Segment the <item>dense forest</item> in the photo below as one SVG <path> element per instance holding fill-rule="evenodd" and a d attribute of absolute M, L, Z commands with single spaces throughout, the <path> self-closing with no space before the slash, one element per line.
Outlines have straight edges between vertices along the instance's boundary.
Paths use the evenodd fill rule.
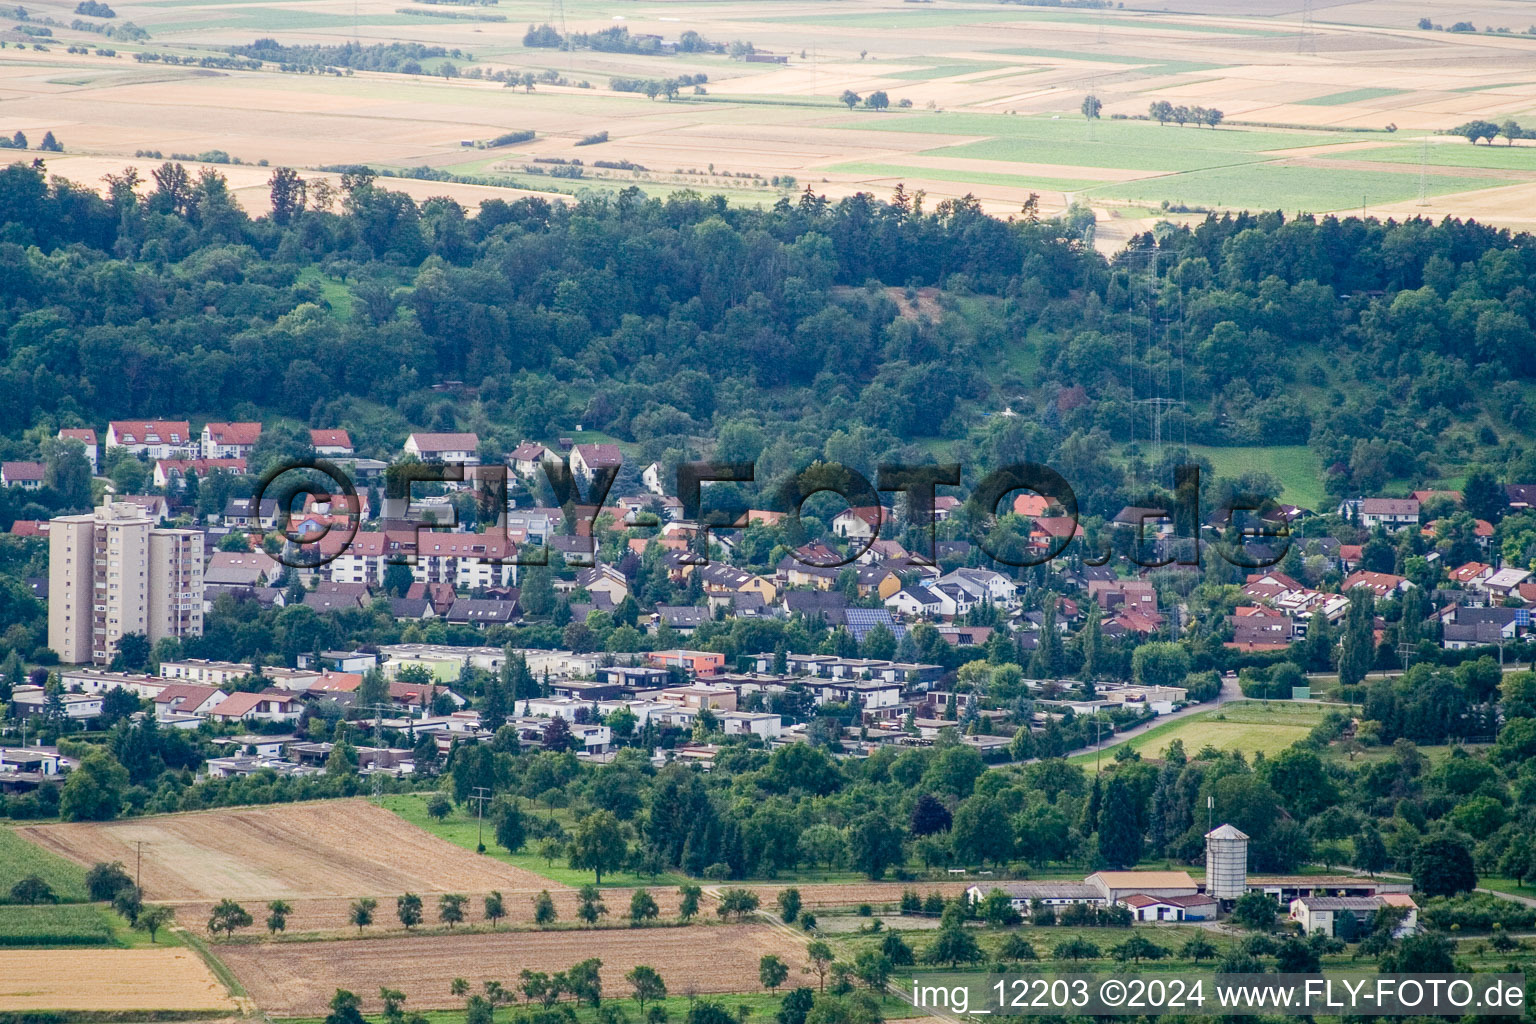
<path fill-rule="evenodd" d="M 565 202 L 488 200 L 474 217 L 448 198 L 415 203 L 361 171 L 347 175 L 340 190 L 278 171 L 273 215 L 248 218 L 219 175 L 166 165 L 149 181 L 114 174 L 106 198 L 21 163 L 0 171 L 0 385 L 14 398 L 0 412 L 7 457 L 36 457 L 40 429 L 124 416 L 282 416 L 350 430 L 367 454 L 390 456 L 408 429 L 475 429 L 493 453 L 576 425 L 607 432 L 668 465 L 690 456 L 755 459 L 764 486 L 822 457 L 872 472 L 881 459 L 931 459 L 935 442 L 966 465 L 968 484 L 987 467 L 1034 457 L 1062 471 L 1089 513 L 1109 514 L 1135 496 L 1130 480 L 1173 478 L 1168 465 L 1148 467 L 1149 397 L 1182 400 L 1163 416 L 1163 438 L 1204 444 L 1308 443 L 1321 455 L 1331 493 L 1345 495 L 1435 480 L 1483 461 L 1503 480 L 1536 479 L 1536 460 L 1520 435 L 1534 420 L 1528 380 L 1536 370 L 1536 298 L 1527 287 L 1536 257 L 1523 237 L 1475 224 L 1282 218 L 1279 214 L 1212 215 L 1196 227 L 1164 227 L 1107 261 L 1069 221 L 991 218 L 965 200 L 925 206 L 922 195 L 784 198 L 770 208 L 741 209 L 688 192 L 650 200 L 634 189 Z M 466 382 L 464 393 L 431 389 L 443 380 Z"/>

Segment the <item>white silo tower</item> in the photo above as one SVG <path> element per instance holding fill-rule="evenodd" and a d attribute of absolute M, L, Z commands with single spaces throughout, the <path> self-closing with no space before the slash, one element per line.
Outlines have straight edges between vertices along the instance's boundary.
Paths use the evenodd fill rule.
<path fill-rule="evenodd" d="M 1230 824 L 1224 824 L 1206 833 L 1206 895 L 1221 901 L 1234 901 L 1242 897 L 1246 891 L 1247 847 L 1249 836 Z"/>

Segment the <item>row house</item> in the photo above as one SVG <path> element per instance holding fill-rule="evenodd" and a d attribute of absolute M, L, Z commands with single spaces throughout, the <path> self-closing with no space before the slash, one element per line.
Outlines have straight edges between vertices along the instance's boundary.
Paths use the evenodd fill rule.
<path fill-rule="evenodd" d="M 109 422 L 106 440 L 107 449 L 122 448 L 135 455 L 151 459 L 189 459 L 201 456 L 201 443 L 190 434 L 190 424 L 186 421 L 129 420 Z"/>
<path fill-rule="evenodd" d="M 243 457 L 156 459 L 152 478 L 155 486 L 163 489 L 184 487 L 187 473 L 192 473 L 201 479 L 216 470 L 233 474 L 243 474 L 247 472 L 247 460 Z"/>
<path fill-rule="evenodd" d="M 505 562 L 516 554 L 513 544 L 495 534 L 397 531 L 358 532 L 349 540 L 345 531 L 331 531 L 321 539 L 318 546 L 322 555 L 336 555 L 319 570 L 328 582 L 361 583 L 373 588 L 381 586 L 390 564 L 408 564 L 417 583 L 448 583 L 459 591 L 512 585 L 516 581 L 515 566 Z"/>

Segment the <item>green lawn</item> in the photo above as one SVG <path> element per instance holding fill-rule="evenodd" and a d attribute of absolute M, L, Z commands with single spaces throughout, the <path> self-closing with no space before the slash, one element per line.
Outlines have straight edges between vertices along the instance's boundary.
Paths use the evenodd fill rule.
<path fill-rule="evenodd" d="M 413 824 L 442 839 L 469 850 L 476 849 L 478 831 L 476 817 L 462 809 L 457 809 L 441 822 L 433 820 L 425 812 L 426 794 L 396 794 L 379 797 L 379 804 Z M 563 885 L 578 886 L 595 881 L 592 871 L 570 869 L 561 857 L 549 864 L 536 853 L 537 842 L 516 854 L 509 854 L 495 844 L 493 826 L 487 822 L 484 834 L 487 856 L 541 875 Z M 623 871 L 605 875 L 603 886 L 677 885 L 686 880 L 672 875 L 662 875 L 654 879 Z M 569 813 L 562 809 L 555 809 L 554 818 L 568 829 L 573 825 Z M 551 812 L 524 802 L 525 813 L 542 817 Z"/>
<path fill-rule="evenodd" d="M 1309 211 L 1358 210 L 1363 201 L 1367 206 L 1408 200 L 1418 196 L 1420 179 L 1416 172 L 1401 173 L 1331 169 L 1279 164 L 1246 164 L 1110 184 L 1093 189 L 1090 196 L 1146 202 L 1168 202 L 1261 210 Z M 1502 183 L 1491 179 L 1432 175 L 1427 178 L 1428 193 L 1435 195 L 1473 191 L 1497 186 Z"/>
<path fill-rule="evenodd" d="M 1189 445 L 1191 453 L 1209 460 L 1217 475 L 1234 478 L 1248 472 L 1259 472 L 1271 474 L 1284 485 L 1280 500 L 1319 511 L 1327 502 L 1322 480 L 1322 466 L 1316 453 L 1306 445 L 1257 447 L 1225 447 Z"/>
<path fill-rule="evenodd" d="M 1368 87 L 1297 101 L 1298 105 L 1325 106 L 1335 106 L 1404 94 L 1410 90 L 1391 88 L 1372 88 Z"/>
<path fill-rule="evenodd" d="M 67 902 L 83 902 L 88 898 L 85 886 L 85 869 L 74 863 L 29 843 L 10 828 L 0 827 L 0 899 L 4 898 L 15 883 L 24 877 L 35 875 L 47 882 L 60 899 Z"/>
<path fill-rule="evenodd" d="M 1181 740 L 1189 757 L 1208 745 L 1221 750 L 1238 749 L 1250 757 L 1258 751 L 1270 755 L 1285 749 L 1306 736 L 1324 717 L 1326 710 L 1314 704 L 1292 704 L 1274 701 L 1233 703 L 1211 711 L 1155 726 L 1127 741 L 1131 748 L 1146 757 L 1159 758 L 1175 739 Z M 1087 767 L 1093 765 L 1097 756 L 1101 764 L 1112 763 L 1114 747 L 1098 754 L 1088 753 L 1071 756 L 1069 762 Z"/>

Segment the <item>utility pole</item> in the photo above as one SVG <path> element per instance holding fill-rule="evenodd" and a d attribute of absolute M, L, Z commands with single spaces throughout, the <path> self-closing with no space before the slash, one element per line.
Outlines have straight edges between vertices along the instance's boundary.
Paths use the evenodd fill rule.
<path fill-rule="evenodd" d="M 135 888 L 142 892 L 141 881 L 142 857 L 142 852 L 143 840 L 136 840 L 136 847 Z"/>
<path fill-rule="evenodd" d="M 485 804 L 491 799 L 489 788 L 482 786 L 476 786 L 474 795 L 468 798 L 477 802 L 477 852 L 483 853 L 485 849 L 483 841 L 483 815 Z"/>

